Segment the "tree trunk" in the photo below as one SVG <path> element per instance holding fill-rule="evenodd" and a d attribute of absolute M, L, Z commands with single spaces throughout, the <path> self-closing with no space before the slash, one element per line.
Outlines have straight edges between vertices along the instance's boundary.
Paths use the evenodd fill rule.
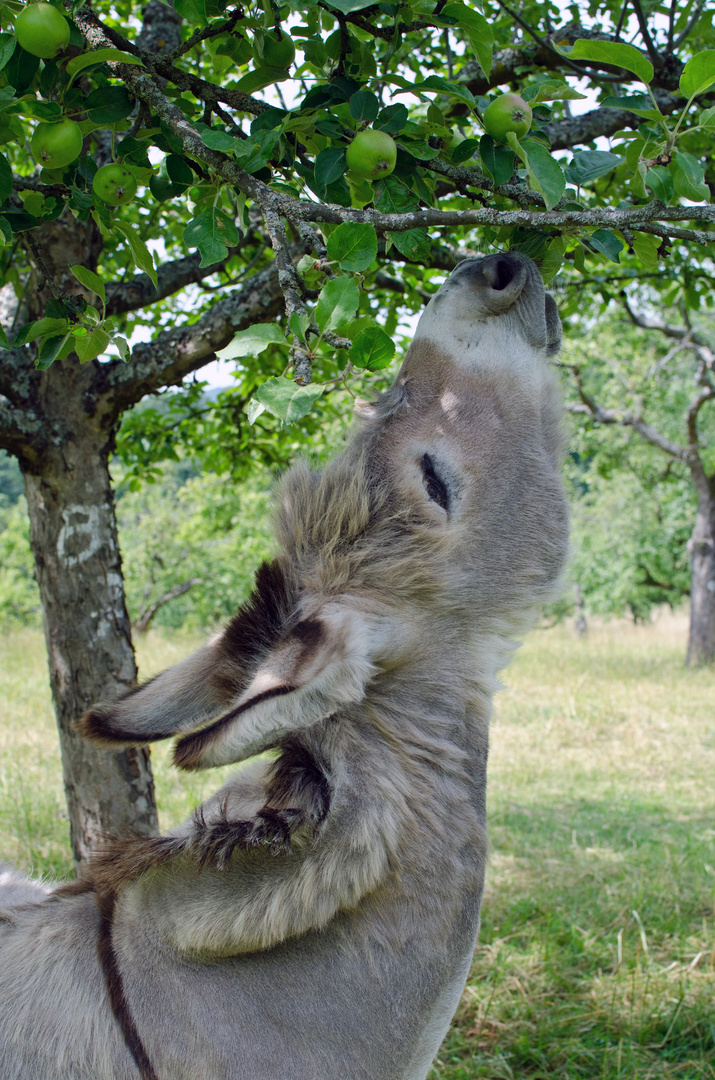
<path fill-rule="evenodd" d="M 96 383 L 103 367 L 95 361 L 81 366 L 74 353 L 45 372 L 34 371 L 30 357 L 15 354 L 17 406 L 25 405 L 42 420 L 41 431 L 15 449 L 24 476 L 37 581 L 40 589 L 51 686 L 60 739 L 72 848 L 77 864 L 85 861 L 103 835 L 122 833 L 131 828 L 147 835 L 158 830 L 158 824 L 149 754 L 141 748 L 117 753 L 96 749 L 76 734 L 72 726 L 94 701 L 111 697 L 135 683 L 137 672 L 124 596 L 122 573 L 108 463 L 119 411 Z M 76 263 L 94 270 L 103 241 L 92 220 L 82 223 L 67 212 L 35 232 L 43 266 L 33 257 L 33 271 L 25 292 L 27 320 L 41 318 L 52 295 L 50 283 L 65 293 L 77 293 L 78 284 L 67 268 Z"/>
<path fill-rule="evenodd" d="M 149 755 L 144 748 L 113 752 L 97 749 L 76 734 L 72 727 L 85 710 L 96 700 L 111 697 L 135 683 L 137 672 L 124 596 L 121 566 L 109 473 L 107 439 L 92 438 L 77 416 L 73 435 L 43 458 L 41 473 L 24 471 L 37 579 L 41 595 L 51 686 L 59 731 L 73 855 L 78 864 L 85 860 L 105 833 L 119 834 L 132 828 L 146 835 L 157 830 L 158 825 Z"/>
<path fill-rule="evenodd" d="M 695 526 L 689 545 L 691 566 L 690 627 L 686 663 L 692 666 L 700 666 L 715 662 L 715 491 L 698 491 L 698 503 Z"/>

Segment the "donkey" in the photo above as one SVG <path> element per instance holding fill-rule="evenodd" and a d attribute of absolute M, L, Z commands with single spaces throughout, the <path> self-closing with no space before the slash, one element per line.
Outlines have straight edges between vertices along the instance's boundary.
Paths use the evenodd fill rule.
<path fill-rule="evenodd" d="M 559 316 L 533 262 L 519 253 L 463 261 L 428 303 L 396 381 L 379 399 L 362 407 L 359 425 L 344 453 L 318 473 L 297 463 L 281 482 L 276 513 L 278 555 L 258 571 L 254 592 L 225 629 L 196 654 L 110 704 L 98 704 L 80 721 L 84 735 L 110 747 L 176 737 L 175 763 L 189 770 L 242 762 L 231 780 L 167 836 L 123 838 L 109 844 L 79 882 L 50 889 L 7 870 L 0 874 L 0 1077 L 9 1080 L 424 1080 L 459 1000 L 477 937 L 486 858 L 485 803 L 488 727 L 497 674 L 560 578 L 566 551 L 567 519 L 559 472 L 562 449 L 561 412 L 554 374 L 547 363 L 560 344 Z"/>

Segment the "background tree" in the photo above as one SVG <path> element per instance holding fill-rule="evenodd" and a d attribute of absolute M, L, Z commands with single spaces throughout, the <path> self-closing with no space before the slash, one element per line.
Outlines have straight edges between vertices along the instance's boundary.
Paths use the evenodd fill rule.
<path fill-rule="evenodd" d="M 606 333 L 595 329 L 587 346 L 573 343 L 572 362 L 566 361 L 574 380 L 578 398 L 568 408 L 596 426 L 628 428 L 635 435 L 620 447 L 612 444 L 600 458 L 627 458 L 632 474 L 650 494 L 653 522 L 640 532 L 639 550 L 624 560 L 622 551 L 616 563 L 627 562 L 644 586 L 643 607 L 683 592 L 682 571 L 686 553 L 689 561 L 690 628 L 686 661 L 697 666 L 715 660 L 715 415 L 709 406 L 715 397 L 712 317 L 688 309 L 675 266 L 668 276 L 668 297 L 683 325 L 663 320 L 663 292 L 643 283 L 635 291 L 645 310 L 636 308 L 624 289 L 619 296 L 620 317 L 613 315 Z M 696 298 L 711 288 L 708 278 L 702 275 L 691 291 Z M 694 514 L 682 513 L 687 502 L 694 503 Z M 655 545 L 643 537 L 661 532 Z M 624 510 L 622 522 L 633 522 L 633 515 Z M 652 453 L 644 453 L 638 442 L 644 442 Z M 686 527 L 691 516 L 695 518 L 691 533 Z M 631 529 L 631 542 L 639 532 Z M 659 307 L 659 314 L 646 314 Z"/>
<path fill-rule="evenodd" d="M 233 393 L 222 397 L 212 415 L 196 418 L 197 398 L 185 393 L 193 430 L 232 432 L 217 451 L 236 474 L 251 455 L 277 462 L 297 441 L 287 425 L 300 420 L 309 433 L 392 359 L 399 310 L 419 309 L 435 278 L 464 253 L 516 246 L 538 258 L 548 278 L 564 264 L 583 274 L 605 259 L 647 269 L 665 263 L 676 248 L 693 265 L 710 243 L 709 175 L 715 77 L 712 16 L 703 3 L 570 5 L 568 24 L 554 5 L 486 3 L 483 13 L 458 0 L 371 4 L 356 0 L 305 0 L 234 7 L 222 0 L 151 0 L 141 15 L 129 1 L 57 8 L 70 33 L 58 32 L 56 56 L 37 57 L 37 41 L 14 25 L 22 6 L 9 0 L 0 5 L 0 104 L 2 273 L 17 297 L 0 360 L 0 446 L 17 457 L 23 472 L 62 750 L 75 856 L 83 859 L 100 831 L 156 826 L 150 769 L 143 750 L 108 756 L 77 742 L 71 724 L 90 702 L 130 685 L 136 674 L 126 609 L 108 464 L 123 413 L 149 394 L 178 384 L 228 345 L 243 369 Z M 530 128 L 484 127 L 485 110 L 501 88 L 518 90 L 533 115 Z M 173 447 L 169 422 L 146 416 L 130 452 L 154 462 Z M 354 139 L 365 131 L 380 132 L 377 157 L 355 155 Z M 147 324 L 155 329 L 151 341 L 127 344 Z M 569 102 L 588 106 L 575 117 Z"/>

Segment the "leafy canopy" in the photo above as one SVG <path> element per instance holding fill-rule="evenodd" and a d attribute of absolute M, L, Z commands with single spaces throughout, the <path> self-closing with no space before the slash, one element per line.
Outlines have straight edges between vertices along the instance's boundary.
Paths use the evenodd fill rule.
<path fill-rule="evenodd" d="M 220 355 L 239 361 L 242 412 L 249 423 L 303 421 L 322 398 L 348 383 L 355 391 L 392 362 L 399 307 L 417 310 L 434 287 L 435 273 L 447 271 L 462 254 L 516 247 L 537 258 L 548 281 L 563 267 L 586 276 L 604 265 L 653 272 L 679 250 L 681 260 L 697 262 L 710 245 L 712 163 L 710 149 L 715 126 L 715 32 L 702 4 L 570 4 L 567 15 L 555 4 L 527 2 L 514 11 L 504 2 L 311 0 L 233 5 L 225 0 L 175 0 L 174 9 L 153 0 L 144 11 L 127 0 L 56 6 L 68 23 L 70 43 L 52 59 L 41 59 L 20 47 L 12 30 L 22 4 L 2 0 L 0 48 L 0 274 L 21 296 L 29 281 L 48 275 L 53 293 L 40 316 L 2 331 L 0 345 L 32 346 L 40 370 L 75 353 L 80 364 L 109 355 L 132 361 L 131 334 L 151 306 L 153 324 L 170 325 L 186 308 L 184 261 L 192 260 L 192 324 L 233 286 L 272 268 L 278 272 L 286 319 L 242 329 Z M 64 216 L 101 233 L 101 251 L 91 265 L 72 264 L 65 281 L 42 258 L 43 228 Z M 385 133 L 396 142 L 395 170 L 374 182 L 350 174 L 345 152 L 357 133 L 369 127 Z M 26 151 L 30 135 L 68 118 L 80 127 L 83 148 L 68 164 L 43 169 Z M 506 89 L 519 93 L 534 111 L 529 132 L 495 139 L 483 128 L 484 109 Z M 112 207 L 92 187 L 97 169 L 114 160 L 129 171 L 139 187 L 136 197 Z M 133 273 L 142 285 L 140 302 L 129 303 L 121 290 Z"/>

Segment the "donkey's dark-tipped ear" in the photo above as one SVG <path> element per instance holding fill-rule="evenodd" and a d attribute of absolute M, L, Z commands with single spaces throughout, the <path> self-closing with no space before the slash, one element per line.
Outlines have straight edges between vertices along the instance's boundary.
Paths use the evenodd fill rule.
<path fill-rule="evenodd" d="M 175 763 L 183 769 L 201 769 L 239 761 L 276 745 L 284 739 L 329 716 L 343 705 L 359 701 L 376 670 L 370 659 L 374 638 L 365 616 L 337 600 L 324 605 L 317 615 L 294 624 L 265 657 L 250 684 L 234 707 L 208 727 L 178 740 L 175 751 Z"/>
<path fill-rule="evenodd" d="M 92 741 L 107 746 L 145 743 L 174 736 L 180 732 L 195 729 L 236 703 L 253 677 L 263 658 L 279 640 L 296 601 L 295 590 L 280 564 L 276 561 L 259 567 L 252 594 L 223 632 L 192 656 L 110 703 L 100 703 L 92 707 L 77 724 L 78 730 Z"/>

